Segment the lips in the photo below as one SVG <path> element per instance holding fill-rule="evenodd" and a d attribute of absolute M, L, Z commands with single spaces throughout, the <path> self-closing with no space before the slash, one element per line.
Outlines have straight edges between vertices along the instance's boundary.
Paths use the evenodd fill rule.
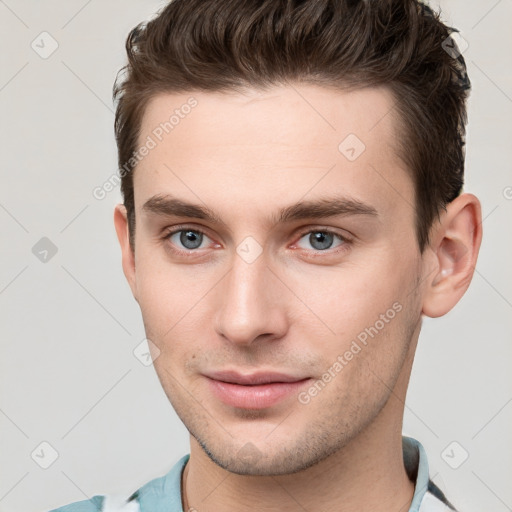
<path fill-rule="evenodd" d="M 299 391 L 310 379 L 309 377 L 295 376 L 278 372 L 261 372 L 250 374 L 243 374 L 233 371 L 220 371 L 206 374 L 210 390 L 214 396 L 225 404 L 234 407 L 248 409 L 261 409 L 270 407 Z"/>
<path fill-rule="evenodd" d="M 261 372 L 250 374 L 243 374 L 233 371 L 220 371 L 207 374 L 206 376 L 214 380 L 241 385 L 256 385 L 274 383 L 297 382 L 303 380 L 308 377 L 297 377 L 277 372 Z"/>

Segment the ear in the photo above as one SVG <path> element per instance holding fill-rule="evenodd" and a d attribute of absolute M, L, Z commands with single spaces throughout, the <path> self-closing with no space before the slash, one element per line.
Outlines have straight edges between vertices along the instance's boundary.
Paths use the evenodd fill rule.
<path fill-rule="evenodd" d="M 482 229 L 481 206 L 479 201 L 473 194 L 463 193 L 446 206 L 446 211 L 441 216 L 440 221 L 433 226 L 431 234 L 431 241 L 428 249 L 430 253 L 429 263 L 430 271 L 425 289 L 422 313 L 430 317 L 439 317 L 450 311 L 466 292 L 473 276 L 482 237 Z"/>
<path fill-rule="evenodd" d="M 126 207 L 122 204 L 117 204 L 114 211 L 114 223 L 118 239 L 121 247 L 122 255 L 122 265 L 124 274 L 132 291 L 134 298 L 138 303 L 136 287 L 135 264 L 135 256 L 130 244 L 129 228 Z"/>

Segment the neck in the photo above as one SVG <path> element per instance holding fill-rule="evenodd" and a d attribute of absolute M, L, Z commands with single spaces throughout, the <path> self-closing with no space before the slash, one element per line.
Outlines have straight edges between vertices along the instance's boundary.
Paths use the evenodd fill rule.
<path fill-rule="evenodd" d="M 401 437 L 382 444 L 369 443 L 364 446 L 346 448 L 311 468 L 295 474 L 268 477 L 237 475 L 224 470 L 200 455 L 202 448 L 196 444 L 185 470 L 185 491 L 187 498 L 185 511 L 194 510 L 205 512 L 243 512 L 254 511 L 257 503 L 257 509 L 270 512 L 316 510 L 327 512 L 348 512 L 392 510 L 399 512 L 408 512 L 414 493 L 414 485 L 408 478 L 403 465 Z"/>
<path fill-rule="evenodd" d="M 415 343 L 411 343 L 410 350 L 405 364 L 387 403 L 374 420 L 344 447 L 329 457 L 309 468 L 297 473 L 275 476 L 249 476 L 232 473 L 218 466 L 206 454 L 195 438 L 191 437 L 190 458 L 184 470 L 186 505 L 185 511 L 216 512 L 248 512 L 256 509 L 270 512 L 316 510 L 327 512 L 349 512 L 393 510 L 397 512 L 408 512 L 414 493 L 414 483 L 409 480 L 404 465 L 402 443 L 402 422 L 405 396 L 414 356 Z"/>

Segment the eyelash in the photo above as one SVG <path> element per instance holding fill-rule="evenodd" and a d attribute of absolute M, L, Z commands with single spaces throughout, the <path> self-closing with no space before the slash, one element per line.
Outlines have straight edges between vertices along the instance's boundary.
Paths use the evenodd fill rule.
<path fill-rule="evenodd" d="M 318 233 L 330 234 L 339 239 L 343 243 L 339 246 L 333 249 L 327 249 L 323 251 L 319 250 L 310 250 L 311 253 L 316 257 L 324 255 L 333 255 L 346 251 L 353 242 L 353 239 L 345 235 L 343 235 L 331 229 L 319 227 L 321 228 L 307 229 L 300 232 L 294 245 L 307 234 Z M 169 241 L 171 236 L 182 231 L 194 231 L 210 238 L 206 232 L 194 226 L 179 225 L 173 227 L 171 231 L 167 231 L 166 234 L 161 238 L 165 241 Z M 188 256 L 199 250 L 195 249 L 185 250 L 178 249 L 170 242 L 170 247 L 173 252 L 180 255 L 184 255 Z"/>

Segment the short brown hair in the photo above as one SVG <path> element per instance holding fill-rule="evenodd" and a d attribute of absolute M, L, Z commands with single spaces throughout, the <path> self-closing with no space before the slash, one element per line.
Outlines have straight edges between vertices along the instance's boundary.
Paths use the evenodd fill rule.
<path fill-rule="evenodd" d="M 136 164 L 132 156 L 137 149 L 141 123 L 148 101 L 158 93 L 198 91 L 235 91 L 247 88 L 264 88 L 289 82 L 300 82 L 342 88 L 386 85 L 393 94 L 400 124 L 399 155 L 411 171 L 415 189 L 416 231 L 420 251 L 428 244 L 430 228 L 442 209 L 460 194 L 463 185 L 466 100 L 470 87 L 464 61 L 450 35 L 455 29 L 445 26 L 430 8 L 415 0 L 173 0 L 151 21 L 141 23 L 131 30 L 126 42 L 128 62 L 114 83 L 113 97 L 117 102 L 115 127 L 122 192 L 128 215 L 131 245 L 133 250 L 135 225 L 133 174 Z"/>

